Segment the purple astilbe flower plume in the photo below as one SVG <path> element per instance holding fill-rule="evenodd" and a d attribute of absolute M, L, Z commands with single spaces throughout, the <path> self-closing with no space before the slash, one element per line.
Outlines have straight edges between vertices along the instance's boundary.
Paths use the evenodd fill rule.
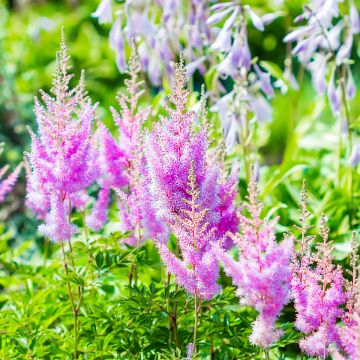
<path fill-rule="evenodd" d="M 257 200 L 258 191 L 253 173 L 249 183 L 249 202 L 245 204 L 240 216 L 240 232 L 231 236 L 239 251 L 239 261 L 236 261 L 216 244 L 213 248 L 217 258 L 223 265 L 226 274 L 232 278 L 233 282 L 237 287 L 237 294 L 240 299 L 241 304 L 253 307 L 260 313 L 253 324 L 253 331 L 250 337 L 252 343 L 266 349 L 282 335 L 282 331 L 275 328 L 276 319 L 284 305 L 289 301 L 289 281 L 291 276 L 290 261 L 293 245 L 291 239 L 287 238 L 279 244 L 277 244 L 274 231 L 276 220 L 270 222 L 259 218 L 263 207 Z M 248 212 L 249 218 L 244 214 Z"/>
<path fill-rule="evenodd" d="M 42 99 L 45 105 L 41 104 L 39 100 L 35 98 L 35 111 L 38 128 L 37 134 L 30 130 L 32 142 L 31 151 L 27 154 L 32 172 L 28 178 L 27 205 L 41 217 L 45 219 L 44 224 L 39 228 L 42 233 L 54 241 L 67 240 L 74 232 L 74 226 L 69 223 L 68 217 L 73 205 L 68 201 L 73 197 L 87 189 L 95 180 L 97 176 L 96 168 L 92 164 L 96 153 L 93 143 L 92 131 L 95 108 L 87 98 L 84 87 L 84 79 L 82 75 L 79 85 L 73 89 L 68 86 L 73 75 L 68 74 L 68 63 L 69 57 L 67 48 L 65 43 L 64 32 L 62 32 L 61 48 L 57 55 L 56 70 L 51 91 L 54 97 L 42 92 Z"/>
<path fill-rule="evenodd" d="M 100 126 L 97 135 L 99 144 L 100 176 L 98 182 L 101 188 L 98 200 L 95 204 L 92 214 L 88 217 L 88 224 L 92 229 L 97 230 L 103 226 L 107 219 L 108 207 L 110 200 L 111 188 L 124 193 L 120 205 L 120 214 L 122 226 L 124 231 L 131 231 L 135 230 L 134 218 L 130 220 L 136 214 L 140 214 L 140 208 L 141 204 L 139 190 L 140 173 L 143 166 L 142 151 L 140 147 L 142 127 L 150 112 L 150 107 L 139 108 L 138 102 L 143 92 L 141 88 L 143 84 L 138 78 L 140 67 L 135 48 L 133 45 L 131 58 L 129 62 L 129 72 L 130 78 L 124 81 L 129 95 L 119 93 L 117 99 L 121 108 L 120 114 L 113 108 L 111 108 L 115 123 L 117 124 L 120 133 L 117 141 L 104 126 Z M 136 227 L 139 227 L 142 220 L 140 215 L 136 215 Z"/>
<path fill-rule="evenodd" d="M 175 275 L 177 283 L 194 296 L 198 296 L 204 299 L 211 299 L 220 291 L 220 287 L 217 283 L 219 272 L 217 262 L 210 249 L 209 245 L 214 239 L 215 227 L 210 228 L 206 219 L 209 209 L 203 208 L 201 201 L 201 191 L 197 183 L 194 161 L 192 161 L 190 166 L 188 178 L 188 183 L 186 191 L 189 197 L 182 199 L 184 205 L 171 227 L 172 230 L 177 238 L 178 247 L 181 254 L 181 259 L 169 250 L 165 244 L 158 242 L 157 244 L 161 257 L 164 262 L 168 272 Z"/>
<path fill-rule="evenodd" d="M 3 179 L 4 176 L 7 172 L 10 166 L 6 165 L 4 167 L 0 168 L 0 203 L 2 203 L 5 199 L 7 195 L 11 192 L 18 178 L 23 165 L 21 163 L 6 177 L 8 178 Z M 0 154 L 1 154 L 3 150 L 2 145 L 1 143 L 0 145 Z"/>
<path fill-rule="evenodd" d="M 346 312 L 343 318 L 343 326 L 339 325 L 338 328 L 339 335 L 342 348 L 347 355 L 346 359 L 355 360 L 360 358 L 360 286 L 359 269 L 357 264 L 358 258 L 357 252 L 358 248 L 356 244 L 356 233 L 353 231 L 352 238 L 352 251 L 350 261 L 350 265 L 352 269 L 350 273 L 352 280 L 347 282 L 347 287 L 348 301 L 346 307 Z M 335 349 L 332 354 L 335 359 L 339 359 L 345 360 L 345 357 L 339 354 L 339 352 Z"/>
<path fill-rule="evenodd" d="M 210 158 L 208 135 L 208 127 L 203 120 L 199 126 L 198 115 L 191 111 L 185 111 L 189 92 L 185 87 L 186 79 L 186 72 L 182 59 L 176 67 L 172 94 L 169 97 L 175 108 L 167 108 L 169 118 L 161 117 L 159 123 L 155 124 L 152 132 L 148 133 L 145 139 L 145 146 L 147 188 L 152 200 L 156 222 L 173 224 L 177 216 L 181 216 L 184 205 L 183 199 L 188 197 L 187 191 L 188 173 L 192 160 L 194 164 L 197 184 L 200 190 L 199 202 L 201 207 L 208 209 L 206 219 L 210 227 L 221 227 L 224 233 L 229 230 L 225 224 L 233 225 L 233 221 L 227 220 L 232 214 L 230 204 L 235 198 L 230 196 L 229 200 L 226 200 L 227 192 L 224 184 L 223 200 L 220 196 L 220 165 L 218 160 Z M 230 210 L 220 214 L 222 201 L 224 207 Z"/>
<path fill-rule="evenodd" d="M 301 222 L 302 224 L 301 228 L 302 237 L 299 245 L 300 249 L 295 251 L 293 257 L 293 270 L 291 283 L 297 319 L 295 325 L 297 329 L 308 335 L 300 341 L 300 347 L 304 352 L 310 356 L 319 356 L 324 357 L 328 355 L 330 346 L 340 346 L 340 340 L 336 323 L 341 317 L 343 313 L 341 306 L 345 304 L 347 297 L 343 289 L 344 285 L 344 280 L 341 269 L 332 264 L 331 248 L 328 239 L 329 228 L 326 225 L 326 220 L 324 216 L 321 217 L 320 235 L 323 241 L 316 246 L 316 253 L 312 254 L 310 249 L 313 237 L 305 235 L 307 230 L 306 220 L 310 215 L 306 207 L 307 199 L 307 195 L 304 181 L 302 192 L 301 208 L 302 212 Z M 291 234 L 290 237 L 294 238 Z"/>

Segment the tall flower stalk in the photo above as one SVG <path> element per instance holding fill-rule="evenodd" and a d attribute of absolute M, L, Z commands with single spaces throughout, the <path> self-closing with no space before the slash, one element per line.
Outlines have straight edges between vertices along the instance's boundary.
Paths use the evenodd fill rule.
<path fill-rule="evenodd" d="M 93 166 L 96 150 L 93 144 L 93 137 L 92 132 L 95 107 L 86 96 L 83 74 L 78 86 L 73 89 L 70 88 L 70 81 L 74 75 L 68 74 L 68 67 L 69 56 L 65 41 L 64 31 L 62 31 L 61 45 L 56 60 L 56 67 L 51 92 L 54 97 L 41 91 L 43 106 L 36 97 L 35 102 L 35 113 L 39 131 L 35 133 L 29 129 L 32 141 L 31 151 L 27 154 L 31 168 L 31 172 L 28 178 L 27 192 L 27 205 L 45 222 L 39 226 L 39 232 L 54 242 L 60 242 L 62 248 L 66 277 L 68 277 L 68 265 L 65 252 L 65 241 L 69 244 L 71 262 L 74 269 L 74 264 L 71 237 L 76 233 L 77 229 L 75 225 L 71 223 L 71 214 L 73 207 L 83 207 L 86 200 L 86 190 L 95 180 L 98 174 Z M 76 305 L 75 296 L 68 279 L 66 281 L 74 319 L 74 358 L 78 357 L 78 350 L 79 324 L 78 317 L 82 299 L 83 290 L 82 286 L 77 287 L 78 296 Z"/>
<path fill-rule="evenodd" d="M 293 269 L 291 282 L 292 292 L 296 313 L 296 320 L 295 324 L 296 328 L 307 335 L 300 341 L 300 347 L 308 356 L 319 356 L 325 358 L 329 353 L 330 346 L 334 346 L 341 347 L 337 324 L 337 322 L 342 316 L 344 312 L 341 307 L 346 303 L 347 295 L 344 290 L 344 279 L 342 273 L 341 268 L 333 265 L 331 252 L 332 250 L 331 244 L 328 239 L 329 229 L 326 224 L 326 220 L 324 216 L 321 217 L 320 229 L 320 237 L 323 240 L 316 245 L 316 252 L 312 253 L 311 248 L 313 237 L 306 234 L 309 227 L 307 224 L 307 219 L 310 215 L 306 206 L 308 200 L 304 181 L 302 190 L 301 207 L 302 214 L 301 219 L 301 237 L 298 248 L 294 251 L 292 265 Z M 289 236 L 296 241 L 296 238 L 292 235 Z"/>
<path fill-rule="evenodd" d="M 283 335 L 280 329 L 275 328 L 276 319 L 284 305 L 290 300 L 289 287 L 289 282 L 291 274 L 290 261 L 292 250 L 292 239 L 287 238 L 277 245 L 274 229 L 277 220 L 272 221 L 262 220 L 261 215 L 263 206 L 258 200 L 258 192 L 255 178 L 252 171 L 248 189 L 248 202 L 244 204 L 240 215 L 240 232 L 231 236 L 236 246 L 239 250 L 239 260 L 235 261 L 231 256 L 222 250 L 218 243 L 213 248 L 217 258 L 223 265 L 226 274 L 231 277 L 237 288 L 237 294 L 240 299 L 241 304 L 254 307 L 260 314 L 252 325 L 253 332 L 250 337 L 250 341 L 264 349 L 268 359 L 269 357 L 269 346 Z"/>

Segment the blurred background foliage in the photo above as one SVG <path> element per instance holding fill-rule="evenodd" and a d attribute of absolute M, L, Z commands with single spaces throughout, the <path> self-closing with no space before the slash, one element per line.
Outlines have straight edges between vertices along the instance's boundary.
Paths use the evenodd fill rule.
<path fill-rule="evenodd" d="M 108 41 L 109 26 L 100 26 L 91 15 L 98 5 L 98 0 L 38 1 L 23 0 L 11 1 L 0 0 L 0 142 L 5 142 L 5 150 L 0 160 L 0 166 L 7 162 L 13 167 L 22 160 L 24 151 L 28 150 L 30 138 L 26 126 L 34 127 L 33 100 L 39 89 L 49 90 L 55 65 L 55 55 L 59 45 L 61 27 L 64 25 L 76 82 L 82 68 L 86 70 L 87 89 L 92 100 L 99 103 L 96 116 L 111 128 L 113 124 L 109 107 L 117 105 L 115 99 L 116 93 L 124 89 L 124 76 L 118 72 Z M 260 191 L 267 210 L 280 217 L 278 228 L 279 236 L 299 221 L 298 205 L 302 180 L 307 180 L 310 198 L 311 222 L 316 225 L 322 212 L 327 214 L 335 247 L 336 260 L 348 266 L 347 256 L 350 250 L 350 232 L 359 227 L 359 172 L 348 165 L 349 153 L 344 150 L 342 156 L 341 182 L 337 180 L 337 154 L 339 127 L 338 121 L 332 116 L 326 99 L 315 94 L 306 72 L 301 81 L 300 90 L 290 90 L 286 95 L 278 91 L 272 102 L 273 114 L 271 122 L 259 125 L 255 137 L 260 154 Z M 94 257 L 94 263 L 89 265 L 84 257 L 80 262 L 84 268 L 91 267 L 90 276 L 96 290 L 97 304 L 85 302 L 84 311 L 95 315 L 85 318 L 83 331 L 95 342 L 83 342 L 82 346 L 89 354 L 104 351 L 104 358 L 125 358 L 118 355 L 131 349 L 134 353 L 155 354 L 167 344 L 167 317 L 163 309 L 154 309 L 147 301 L 152 298 L 159 303 L 166 302 L 167 297 L 176 296 L 192 309 L 191 300 L 173 285 L 164 289 L 159 282 L 161 275 L 159 260 L 153 246 L 147 245 L 138 254 L 130 249 L 120 249 L 111 256 L 110 265 L 102 265 L 100 258 L 105 250 L 113 253 L 117 246 L 111 247 L 110 234 L 116 230 L 116 206 L 112 215 L 113 222 L 103 231 L 107 245 L 89 242 L 80 252 Z M 67 302 L 65 290 L 60 285 L 61 262 L 51 255 L 59 251 L 59 247 L 49 244 L 36 234 L 37 220 L 24 208 L 25 176 L 24 172 L 14 191 L 0 209 L 0 288 L 15 287 L 16 291 L 11 295 L 14 302 L 14 312 L 6 311 L 0 321 L 0 328 L 13 329 L 7 334 L 20 333 L 20 338 L 6 337 L 0 349 L 1 358 L 28 358 L 29 350 L 36 359 L 47 358 L 52 351 L 59 354 L 58 358 L 64 358 L 69 350 L 62 336 L 62 329 L 54 333 L 48 329 L 71 309 L 62 305 Z M 234 358 L 256 358 L 255 350 L 247 341 L 250 319 L 238 307 L 234 294 L 227 287 L 222 297 L 216 300 L 221 304 L 212 304 L 203 319 L 200 349 L 207 353 L 218 349 L 220 359 L 227 359 L 225 352 L 230 348 Z M 267 9 L 278 5 L 285 14 L 267 27 L 264 33 L 249 29 L 249 41 L 253 56 L 269 62 L 275 76 L 282 67 L 288 50 L 282 39 L 293 25 L 292 19 L 301 12 L 302 0 L 273 1 L 263 0 L 249 0 L 252 6 Z M 134 287 L 132 301 L 126 301 L 131 295 L 120 295 L 122 283 L 126 282 L 129 265 L 135 255 L 140 263 L 153 267 L 140 287 Z M 296 334 L 287 323 L 293 321 L 293 314 L 291 308 L 285 310 L 281 320 L 286 334 L 283 340 L 284 351 L 274 350 L 274 358 L 294 358 Z M 359 135 L 360 91 L 350 104 L 354 132 Z M 186 312 L 182 315 L 181 337 L 186 345 L 191 335 L 191 316 L 186 320 Z M 359 88 L 359 65 L 360 45 L 356 38 L 354 77 Z M 165 98 L 159 89 L 149 89 L 149 93 L 157 102 Z M 17 354 L 4 351 L 11 341 L 18 341 Z M 245 182 L 242 176 L 239 186 L 241 199 L 245 197 Z M 0 292 L 0 307 L 8 301 L 7 294 Z M 203 79 L 197 75 L 193 87 L 198 90 Z M 176 358 L 176 351 L 170 350 L 163 358 Z M 151 322 L 155 327 L 140 327 L 147 321 Z M 210 113 L 211 121 L 218 122 L 217 115 Z M 155 106 L 152 115 L 155 120 L 159 109 Z M 120 334 L 118 329 L 125 327 L 129 333 Z M 294 63 L 295 73 L 301 72 L 299 65 Z M 44 314 L 42 306 L 51 303 Z M 236 149 L 229 159 L 237 157 Z M 224 306 L 219 313 L 217 305 Z M 223 277 L 222 284 L 230 281 Z M 351 175 L 353 186 L 349 186 Z"/>

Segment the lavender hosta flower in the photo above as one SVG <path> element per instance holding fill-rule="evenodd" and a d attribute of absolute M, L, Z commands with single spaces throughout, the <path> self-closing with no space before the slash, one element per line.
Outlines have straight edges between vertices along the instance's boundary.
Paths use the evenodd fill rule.
<path fill-rule="evenodd" d="M 355 139 L 353 146 L 353 147 L 351 150 L 351 156 L 350 154 L 349 162 L 350 166 L 355 167 L 357 166 L 360 160 L 360 151 L 359 146 L 357 141 Z"/>
<path fill-rule="evenodd" d="M 282 335 L 282 331 L 275 328 L 275 322 L 282 308 L 289 300 L 289 281 L 291 276 L 290 261 L 293 245 L 291 239 L 287 238 L 278 245 L 276 241 L 274 229 L 276 221 L 269 222 L 259 218 L 263 207 L 257 200 L 257 191 L 253 173 L 249 185 L 249 202 L 244 205 L 244 210 L 248 212 L 250 217 L 240 214 L 240 232 L 231 236 L 239 251 L 239 261 L 236 261 L 216 244 L 212 247 L 218 260 L 223 264 L 225 273 L 231 277 L 237 288 L 237 294 L 240 299 L 241 304 L 253 307 L 260 313 L 252 326 L 253 330 L 250 339 L 252 343 L 266 349 Z"/>
<path fill-rule="evenodd" d="M 101 0 L 100 4 L 96 10 L 92 15 L 94 17 L 98 18 L 99 24 L 110 23 L 112 22 L 112 1 L 114 0 Z"/>
<path fill-rule="evenodd" d="M 272 97 L 274 95 L 274 91 L 272 86 L 271 83 L 271 77 L 269 73 L 263 72 L 257 64 L 255 64 L 254 67 L 256 73 L 260 82 L 262 91 L 265 93 L 268 98 Z"/>
<path fill-rule="evenodd" d="M 353 35 L 351 31 L 348 31 L 344 42 L 339 49 L 336 55 L 336 65 L 340 65 L 346 60 L 350 57 L 350 55 L 353 43 Z"/>
<path fill-rule="evenodd" d="M 350 3 L 351 4 L 350 7 L 349 17 L 350 31 L 354 34 L 359 34 L 360 32 L 360 17 L 357 9 L 355 5 L 354 0 L 351 0 Z"/>
<path fill-rule="evenodd" d="M 119 14 L 116 20 L 112 26 L 109 35 L 109 39 L 110 47 L 115 51 L 116 55 L 116 63 L 119 70 L 120 71 L 125 71 L 126 67 L 125 50 L 125 43 L 124 34 L 122 28 L 122 18 Z"/>
<path fill-rule="evenodd" d="M 67 74 L 69 57 L 63 34 L 62 35 L 61 48 L 57 55 L 57 65 L 51 92 L 54 96 L 41 92 L 44 106 L 35 98 L 35 112 L 38 125 L 38 133 L 30 132 L 32 141 L 31 150 L 27 155 L 31 169 L 28 186 L 27 203 L 40 217 L 44 217 L 45 222 L 39 229 L 53 241 L 67 241 L 74 232 L 74 226 L 70 224 L 67 217 L 70 213 L 73 206 L 70 202 L 71 197 L 78 193 L 83 191 L 93 184 L 98 175 L 97 168 L 93 166 L 96 150 L 93 145 L 93 136 L 92 132 L 95 107 L 85 95 L 83 75 L 78 86 L 73 89 L 68 88 L 72 75 Z"/>
<path fill-rule="evenodd" d="M 313 61 L 309 64 L 309 68 L 312 74 L 312 83 L 316 91 L 320 94 L 325 94 L 327 88 L 326 77 L 328 59 L 326 55 L 320 53 L 315 56 Z"/>
<path fill-rule="evenodd" d="M 271 119 L 272 115 L 272 110 L 271 106 L 266 98 L 260 94 L 256 95 L 250 95 L 249 98 L 248 102 L 249 106 L 249 110 L 251 110 L 254 115 L 254 119 L 260 123 L 262 123 Z"/>
<path fill-rule="evenodd" d="M 351 69 L 349 66 L 347 69 L 347 73 L 346 90 L 346 95 L 347 99 L 351 99 L 355 96 L 356 90 L 355 82 L 354 81 Z"/>
<path fill-rule="evenodd" d="M 332 71 L 330 79 L 327 90 L 327 94 L 331 109 L 333 114 L 335 114 L 335 115 L 339 113 L 341 108 L 341 99 L 339 91 L 340 90 L 335 87 L 335 73 L 336 69 L 334 68 Z"/>
<path fill-rule="evenodd" d="M 22 164 L 19 164 L 6 178 L 2 180 L 3 176 L 5 175 L 8 170 L 9 167 L 7 166 L 0 168 L 0 203 L 2 203 L 5 199 L 7 195 L 11 192 L 19 176 L 19 174 L 22 168 Z"/>
<path fill-rule="evenodd" d="M 157 243 L 160 254 L 168 272 L 175 275 L 177 283 L 194 296 L 198 296 L 204 299 L 211 299 L 220 291 L 220 287 L 217 283 L 219 272 L 218 264 L 209 247 L 210 242 L 215 240 L 214 236 L 215 228 L 208 225 L 210 225 L 206 220 L 209 210 L 203 207 L 203 203 L 200 200 L 202 196 L 201 191 L 197 184 L 195 164 L 193 160 L 190 165 L 187 188 L 186 191 L 188 196 L 182 199 L 184 204 L 175 220 L 171 225 L 171 229 L 177 238 L 177 241 L 181 255 L 181 259 L 169 250 L 165 244 Z"/>

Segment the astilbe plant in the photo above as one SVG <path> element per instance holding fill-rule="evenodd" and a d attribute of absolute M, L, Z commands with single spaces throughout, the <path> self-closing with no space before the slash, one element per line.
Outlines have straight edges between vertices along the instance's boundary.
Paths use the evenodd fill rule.
<path fill-rule="evenodd" d="M 130 78 L 125 81 L 128 95 L 119 93 L 117 99 L 121 109 L 120 115 L 114 108 L 111 108 L 112 114 L 119 131 L 118 139 L 115 139 L 102 124 L 97 132 L 99 145 L 100 169 L 100 175 L 98 182 L 101 188 L 99 192 L 98 201 L 95 203 L 92 214 L 88 217 L 88 223 L 91 228 L 98 230 L 107 220 L 108 207 L 110 202 L 110 195 L 111 189 L 115 189 L 119 193 L 121 193 L 120 210 L 120 215 L 123 231 L 133 231 L 129 241 L 134 242 L 135 236 L 134 232 L 135 228 L 139 229 L 142 221 L 141 210 L 142 204 L 140 186 L 143 163 L 143 159 L 141 146 L 142 140 L 142 126 L 148 117 L 150 112 L 150 107 L 139 108 L 138 103 L 143 92 L 142 90 L 143 82 L 138 80 L 140 67 L 135 47 L 133 45 L 131 58 L 129 62 L 129 72 Z"/>
<path fill-rule="evenodd" d="M 279 244 L 276 242 L 275 229 L 276 220 L 270 221 L 260 219 L 263 206 L 257 199 L 258 192 L 254 174 L 251 174 L 248 190 L 248 199 L 239 215 L 240 221 L 240 232 L 231 236 L 239 252 L 239 261 L 235 260 L 228 254 L 222 250 L 218 243 L 213 246 L 217 259 L 223 264 L 225 273 L 231 277 L 237 288 L 237 294 L 240 299 L 241 304 L 253 307 L 260 313 L 252 326 L 253 330 L 250 339 L 252 343 L 266 349 L 282 335 L 282 331 L 275 328 L 275 322 L 282 308 L 289 300 L 289 282 L 291 274 L 290 261 L 293 243 L 288 237 Z"/>
<path fill-rule="evenodd" d="M 57 53 L 56 68 L 51 92 L 55 97 L 40 91 L 44 105 L 35 97 L 35 112 L 38 129 L 37 134 L 30 130 L 32 142 L 31 151 L 27 154 L 31 168 L 31 173 L 28 179 L 27 205 L 45 222 L 40 226 L 39 231 L 53 241 L 67 241 L 76 231 L 76 226 L 70 223 L 69 218 L 73 205 L 84 205 L 82 200 L 86 189 L 95 181 L 97 174 L 92 164 L 96 153 L 93 143 L 93 123 L 95 108 L 86 96 L 84 88 L 84 79 L 82 75 L 79 85 L 72 89 L 70 87 L 70 81 L 74 75 L 68 74 L 68 64 L 69 56 L 65 42 L 64 33 L 62 33 L 61 50 Z"/>
<path fill-rule="evenodd" d="M 229 208 L 234 196 L 228 196 L 227 186 L 231 188 L 234 181 L 232 177 L 224 181 L 220 187 L 220 163 L 211 156 L 208 138 L 208 127 L 202 122 L 197 132 L 198 125 L 197 116 L 194 112 L 186 111 L 186 107 L 189 91 L 185 89 L 186 73 L 182 59 L 176 67 L 174 84 L 172 93 L 169 97 L 170 101 L 175 105 L 175 109 L 167 108 L 170 117 L 161 117 L 159 123 L 155 124 L 153 130 L 146 135 L 144 143 L 146 163 L 146 181 L 144 185 L 148 190 L 154 211 L 153 215 L 147 222 L 151 229 L 160 230 L 155 228 L 159 222 L 163 224 L 173 225 L 177 216 L 183 216 L 181 211 L 184 207 L 183 198 L 188 199 L 190 195 L 186 193 L 190 165 L 193 161 L 196 179 L 200 192 L 198 203 L 202 209 L 208 209 L 206 220 L 209 224 L 210 228 L 214 227 L 224 232 L 228 230 L 224 224 L 234 227 L 234 219 L 231 211 L 220 211 L 220 205 Z M 166 228 L 162 227 L 163 231 L 151 234 L 153 238 L 160 240 L 168 239 L 164 234 Z M 228 185 L 224 185 L 226 181 L 230 181 Z M 219 191 L 222 185 L 224 191 Z"/>
<path fill-rule="evenodd" d="M 12 190 L 19 176 L 19 174 L 22 168 L 22 163 L 20 163 L 4 180 L 3 178 L 9 169 L 9 165 L 6 165 L 1 168 L 0 169 L 0 203 L 4 202 L 4 201 L 6 197 Z M 0 144 L 0 154 L 2 153 L 3 149 L 3 144 Z"/>
<path fill-rule="evenodd" d="M 219 269 L 215 258 L 210 250 L 210 242 L 214 241 L 215 228 L 210 226 L 206 219 L 209 209 L 203 207 L 200 201 L 201 195 L 201 191 L 197 185 L 196 172 L 194 162 L 191 162 L 188 177 L 188 182 L 186 192 L 190 198 L 182 198 L 184 204 L 171 227 L 172 230 L 177 239 L 178 249 L 181 255 L 181 259 L 171 252 L 165 244 L 159 243 L 158 246 L 162 260 L 164 261 L 167 271 L 175 275 L 177 282 L 189 293 L 204 299 L 210 299 L 219 292 L 220 287 L 217 283 Z"/>
<path fill-rule="evenodd" d="M 314 237 L 306 235 L 308 227 L 306 223 L 307 219 L 310 215 L 306 207 L 307 199 L 307 195 L 304 182 L 302 193 L 301 208 L 302 212 L 301 221 L 302 224 L 301 229 L 302 234 L 299 244 L 299 249 L 294 251 L 292 266 L 293 267 L 291 284 L 296 314 L 295 328 L 306 334 L 306 337 L 300 340 L 300 349 L 310 356 L 327 356 L 331 345 L 341 347 L 337 324 L 344 312 L 342 307 L 346 302 L 347 296 L 344 290 L 344 280 L 341 268 L 333 265 L 331 253 L 332 249 L 328 239 L 329 230 L 326 224 L 326 220 L 324 216 L 321 217 L 320 234 L 322 241 L 316 245 L 316 252 L 312 253 L 310 248 Z M 295 240 L 295 236 L 289 236 Z"/>
<path fill-rule="evenodd" d="M 209 209 L 204 208 L 200 201 L 201 193 L 197 183 L 194 161 L 192 161 L 190 167 L 186 192 L 190 198 L 183 198 L 184 206 L 176 217 L 175 221 L 170 227 L 177 239 L 177 255 L 171 252 L 165 244 L 161 242 L 157 243 L 160 255 L 169 273 L 175 275 L 176 282 L 195 298 L 195 304 L 194 337 L 193 342 L 188 345 L 188 359 L 196 351 L 199 301 L 201 299 L 210 300 L 220 291 L 220 286 L 217 282 L 219 274 L 219 267 L 210 247 L 210 243 L 214 241 L 215 227 L 210 227 L 206 219 Z"/>
<path fill-rule="evenodd" d="M 359 269 L 357 264 L 358 258 L 357 252 L 358 248 L 356 245 L 356 235 L 353 231 L 352 242 L 352 251 L 350 260 L 350 264 L 352 269 L 351 274 L 351 281 L 347 281 L 347 288 L 348 300 L 346 306 L 346 312 L 343 317 L 343 324 L 338 326 L 338 331 L 343 352 L 348 356 L 346 357 L 342 355 L 337 349 L 333 349 L 332 356 L 337 360 L 344 360 L 347 358 L 351 360 L 355 360 L 360 358 L 360 288 Z"/>

